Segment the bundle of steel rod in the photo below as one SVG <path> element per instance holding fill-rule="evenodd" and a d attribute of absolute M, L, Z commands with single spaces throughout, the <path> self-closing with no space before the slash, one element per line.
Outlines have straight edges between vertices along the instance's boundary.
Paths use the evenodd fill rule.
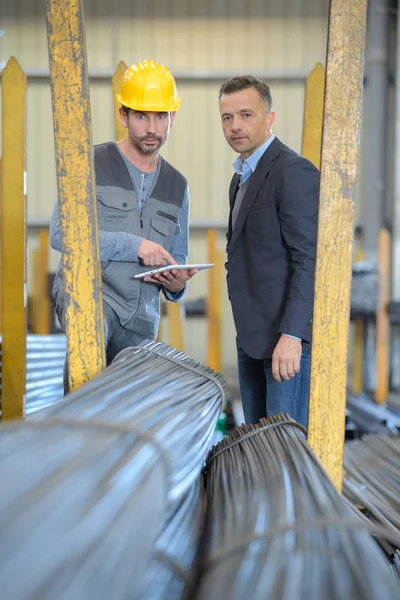
<path fill-rule="evenodd" d="M 309 447 L 297 423 L 284 416 L 261 420 L 259 424 L 242 426 L 212 450 L 206 464 L 205 476 L 208 504 L 203 546 L 199 559 L 201 569 L 196 585 L 195 599 L 218 600 L 225 597 L 234 600 L 250 597 L 254 600 L 288 600 L 329 599 L 387 600 L 395 598 L 400 590 L 388 575 L 388 566 L 381 551 L 368 530 L 371 526 L 358 520 L 344 504 Z"/>
<path fill-rule="evenodd" d="M 397 414 L 400 414 L 400 395 L 397 391 L 397 393 L 393 393 L 389 395 L 387 403 L 387 405 L 389 409 Z"/>
<path fill-rule="evenodd" d="M 349 442 L 345 446 L 345 455 L 344 459 L 345 477 L 343 481 L 343 494 L 355 506 L 359 507 L 372 523 L 384 526 L 396 533 L 400 533 L 400 436 L 395 436 L 373 435 Z M 393 554 L 395 547 L 383 540 L 383 546 L 389 554 Z"/>
<path fill-rule="evenodd" d="M 356 396 L 349 394 L 347 397 L 347 410 L 351 419 L 357 426 L 361 432 L 368 433 L 397 433 L 400 429 L 400 415 L 392 410 L 390 406 L 378 405 L 364 395 Z"/>
<path fill-rule="evenodd" d="M 27 600 L 32 598 L 73 600 L 91 598 L 98 600 L 143 598 L 143 590 L 148 590 L 146 598 L 156 598 L 158 593 L 150 583 L 155 571 L 154 561 L 161 560 L 172 568 L 165 570 L 164 590 L 170 587 L 184 589 L 179 570 L 190 569 L 195 549 L 199 523 L 198 481 L 223 403 L 226 384 L 221 377 L 168 346 L 148 342 L 141 348 L 124 350 L 108 369 L 57 404 L 37 412 L 25 424 L 0 426 L 0 479 L 2 486 L 0 497 L 0 598 L 5 589 L 12 600 Z M 166 546 L 173 537 L 174 545 L 165 554 Z M 180 561 L 186 551 L 189 557 Z"/>
<path fill-rule="evenodd" d="M 45 335 L 29 334 L 27 338 L 26 367 L 26 413 L 30 414 L 40 409 L 50 405 L 63 397 L 63 368 L 66 351 L 66 337 L 60 334 L 54 335 Z M 1 368 L 0 370 L 0 398 L 1 396 Z M 0 338 L 0 365 L 1 363 L 1 336 Z"/>
<path fill-rule="evenodd" d="M 399 586 L 400 586 L 400 550 L 398 549 L 394 552 L 393 559 L 393 563 L 391 566 L 392 573 Z"/>
<path fill-rule="evenodd" d="M 149 584 L 141 597 L 151 600 L 179 599 L 183 597 L 184 591 L 193 575 L 192 568 L 195 558 L 204 521 L 204 488 L 200 479 L 189 488 L 189 490 L 177 507 L 171 518 L 164 524 L 163 531 L 157 541 L 156 548 L 150 568 Z"/>

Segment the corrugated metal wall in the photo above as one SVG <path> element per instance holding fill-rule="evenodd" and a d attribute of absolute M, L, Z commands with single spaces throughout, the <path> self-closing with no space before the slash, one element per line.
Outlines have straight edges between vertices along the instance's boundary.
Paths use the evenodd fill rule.
<path fill-rule="evenodd" d="M 89 71 L 112 71 L 121 59 L 129 64 L 149 57 L 163 63 L 176 72 L 211 71 L 249 72 L 272 71 L 283 73 L 289 71 L 308 73 L 317 62 L 325 62 L 328 7 L 328 0 L 178 0 L 86 0 L 85 9 Z M 191 221 L 227 219 L 227 189 L 232 172 L 231 163 L 234 158 L 222 135 L 218 110 L 218 81 L 177 81 L 183 103 L 174 128 L 162 154 L 188 177 L 191 193 Z M 46 218 L 50 216 L 56 192 L 56 186 L 50 91 L 48 79 L 30 78 L 28 88 L 28 213 L 31 218 Z M 0 39 L 0 63 L 14 54 L 26 72 L 48 69 L 48 61 L 43 0 L 0 0 L 0 27 L 5 33 Z M 277 117 L 274 133 L 299 152 L 301 146 L 304 93 L 304 81 L 276 80 L 271 83 Z M 114 139 L 111 85 L 108 79 L 94 79 L 91 86 L 93 137 L 95 143 Z M 205 353 L 205 330 L 192 322 L 188 328 L 188 340 L 197 340 L 188 344 L 188 352 L 203 360 Z M 229 307 L 226 300 L 224 337 L 226 365 L 234 362 L 234 336 Z M 206 259 L 205 233 L 193 233 L 190 258 L 198 262 Z M 192 283 L 189 296 L 198 296 L 204 292 L 206 274 L 200 274 Z M 57 262 L 53 255 L 52 264 Z"/>

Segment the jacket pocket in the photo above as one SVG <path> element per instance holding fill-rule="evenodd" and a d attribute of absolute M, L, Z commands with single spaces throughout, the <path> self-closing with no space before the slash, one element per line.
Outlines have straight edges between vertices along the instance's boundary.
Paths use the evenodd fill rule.
<path fill-rule="evenodd" d="M 149 240 L 164 246 L 163 247 L 168 250 L 170 248 L 171 242 L 174 236 L 175 225 L 172 219 L 170 223 L 163 219 L 156 218 L 152 217 L 150 221 L 150 233 Z"/>
<path fill-rule="evenodd" d="M 156 214 L 169 220 L 174 222 L 176 227 L 175 228 L 175 234 L 177 235 L 181 230 L 179 220 L 176 216 L 166 212 L 157 209 Z"/>
<path fill-rule="evenodd" d="M 133 203 L 131 198 L 127 197 L 127 194 L 122 193 L 114 195 L 108 195 L 97 194 L 97 207 L 99 227 L 105 231 L 125 231 L 131 233 L 138 233 L 136 224 L 137 218 L 137 206 Z"/>

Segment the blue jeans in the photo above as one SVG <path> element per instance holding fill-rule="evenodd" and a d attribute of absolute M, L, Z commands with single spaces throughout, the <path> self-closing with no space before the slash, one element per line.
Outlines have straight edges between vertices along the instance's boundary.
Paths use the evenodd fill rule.
<path fill-rule="evenodd" d="M 282 413 L 287 413 L 306 428 L 308 423 L 308 415 L 310 368 L 310 351 L 303 348 L 299 373 L 289 380 L 278 382 L 272 376 L 272 359 L 254 359 L 248 356 L 237 342 L 239 382 L 244 415 L 246 423 L 257 423 L 260 419 Z"/>

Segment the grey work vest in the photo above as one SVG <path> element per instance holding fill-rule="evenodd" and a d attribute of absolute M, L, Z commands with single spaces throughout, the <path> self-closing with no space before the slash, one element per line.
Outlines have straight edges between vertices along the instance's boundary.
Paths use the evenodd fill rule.
<path fill-rule="evenodd" d="M 105 143 L 94 147 L 98 224 L 99 230 L 114 232 L 127 232 L 145 238 L 161 245 L 170 253 L 176 235 L 180 229 L 179 219 L 187 184 L 185 178 L 162 157 L 158 176 L 150 196 L 145 202 L 141 210 L 134 189 L 131 177 L 123 159 L 113 143 Z M 135 262 L 110 261 L 101 262 L 103 300 L 116 312 L 122 325 L 151 339 L 155 338 L 158 330 L 160 307 L 158 286 L 133 279 L 133 275 L 150 269 Z M 61 264 L 57 271 L 53 288 L 53 295 L 59 300 L 63 286 Z"/>

